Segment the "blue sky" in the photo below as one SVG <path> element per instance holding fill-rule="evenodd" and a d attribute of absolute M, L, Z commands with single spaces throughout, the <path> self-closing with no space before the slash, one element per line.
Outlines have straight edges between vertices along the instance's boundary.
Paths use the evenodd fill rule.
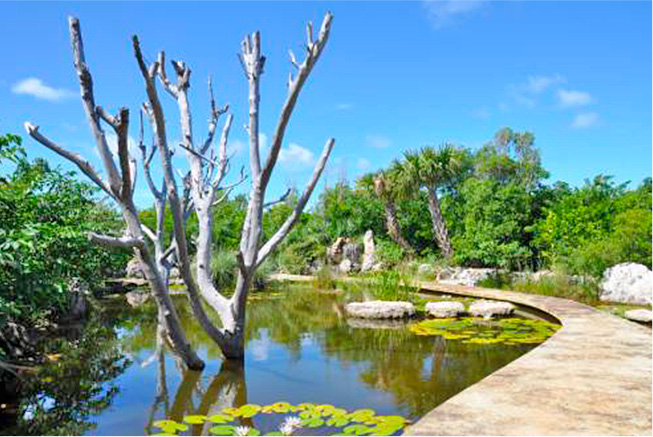
<path fill-rule="evenodd" d="M 185 60 L 193 70 L 191 94 L 196 136 L 204 136 L 208 105 L 205 80 L 211 74 L 219 103 L 229 102 L 235 117 L 231 140 L 235 166 L 247 163 L 244 126 L 247 114 L 247 84 L 236 56 L 245 33 L 260 29 L 267 62 L 261 90 L 261 132 L 271 136 L 286 92 L 285 81 L 291 68 L 287 54 L 289 47 L 300 56 L 307 20 L 319 23 L 327 9 L 335 14 L 330 42 L 300 97 L 273 180 L 270 197 L 283 192 L 289 184 L 302 189 L 327 138 L 336 137 L 336 144 L 323 185 L 345 176 L 349 179 L 386 165 L 404 150 L 451 141 L 477 149 L 503 126 L 533 131 L 552 181 L 565 180 L 576 186 L 597 173 L 612 174 L 619 181 L 638 181 L 651 174 L 651 2 L 574 2 L 414 1 L 392 2 L 171 2 L 1 3 L 0 50 L 4 61 L 0 74 L 0 132 L 24 133 L 22 123 L 27 120 L 41 126 L 41 131 L 60 144 L 83 154 L 101 168 L 84 119 L 71 60 L 66 18 L 70 14 L 80 17 L 88 60 L 95 81 L 97 102 L 114 111 L 124 104 L 131 108 L 134 120 L 145 93 L 131 49 L 130 36 L 136 32 L 149 59 L 165 48 L 168 59 Z M 178 113 L 171 99 L 164 94 L 171 140 L 177 138 Z M 58 164 L 64 161 L 31 140 L 25 140 L 31 157 L 42 156 Z M 151 202 L 142 177 L 135 198 L 142 207 Z M 183 166 L 185 160 L 179 152 L 178 164 Z"/>

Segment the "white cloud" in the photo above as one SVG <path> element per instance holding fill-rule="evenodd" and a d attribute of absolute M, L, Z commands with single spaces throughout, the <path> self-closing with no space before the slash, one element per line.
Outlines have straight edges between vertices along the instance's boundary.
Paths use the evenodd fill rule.
<path fill-rule="evenodd" d="M 387 148 L 391 146 L 391 141 L 387 138 L 383 136 L 379 135 L 368 135 L 365 139 L 365 146 L 369 147 L 381 149 Z"/>
<path fill-rule="evenodd" d="M 108 147 L 112 153 L 116 156 L 118 156 L 118 150 L 117 137 L 115 133 L 111 131 L 107 131 L 105 135 Z M 135 159 L 141 157 L 136 140 L 132 137 L 128 135 L 128 148 L 129 152 Z"/>
<path fill-rule="evenodd" d="M 16 94 L 21 94 L 30 95 L 37 98 L 54 102 L 63 100 L 75 96 L 75 93 L 69 90 L 61 88 L 54 88 L 47 85 L 44 82 L 37 78 L 32 77 L 20 81 L 12 87 L 11 91 Z"/>
<path fill-rule="evenodd" d="M 553 75 L 541 75 L 529 76 L 526 82 L 517 84 L 512 84 L 508 86 L 509 94 L 514 102 L 518 105 L 524 106 L 532 108 L 536 106 L 538 102 L 538 96 L 542 94 L 554 84 L 563 83 L 567 80 L 564 77 L 558 74 Z"/>
<path fill-rule="evenodd" d="M 572 122 L 571 126 L 574 128 L 587 128 L 595 125 L 599 122 L 599 117 L 597 113 L 593 112 L 587 112 L 585 113 L 581 113 L 576 116 Z"/>
<path fill-rule="evenodd" d="M 587 92 L 572 90 L 558 89 L 557 96 L 561 106 L 566 107 L 582 106 L 590 104 L 594 101 L 591 95 Z"/>
<path fill-rule="evenodd" d="M 371 162 L 365 158 L 362 158 L 362 157 L 357 160 L 356 165 L 357 169 L 362 170 L 360 171 L 365 171 L 371 168 Z"/>
<path fill-rule="evenodd" d="M 472 111 L 471 115 L 476 118 L 483 120 L 486 120 L 490 118 L 491 114 L 490 110 L 486 107 L 482 107 Z"/>
<path fill-rule="evenodd" d="M 485 0 L 422 0 L 422 4 L 427 13 L 428 18 L 434 28 L 439 29 L 448 25 L 454 22 L 456 17 L 462 16 L 470 13 L 476 10 L 482 6 Z"/>
<path fill-rule="evenodd" d="M 282 147 L 280 151 L 278 159 L 281 164 L 288 169 L 299 170 L 312 166 L 314 162 L 314 156 L 311 151 L 295 143 L 290 143 L 287 148 Z"/>
<path fill-rule="evenodd" d="M 338 110 L 343 111 L 348 110 L 353 108 L 353 104 L 349 103 L 341 103 L 336 106 L 337 111 Z"/>
<path fill-rule="evenodd" d="M 537 76 L 530 76 L 526 85 L 526 89 L 530 92 L 535 94 L 539 94 L 546 90 L 551 85 L 565 82 L 565 78 L 558 74 L 550 76 L 539 75 Z"/>

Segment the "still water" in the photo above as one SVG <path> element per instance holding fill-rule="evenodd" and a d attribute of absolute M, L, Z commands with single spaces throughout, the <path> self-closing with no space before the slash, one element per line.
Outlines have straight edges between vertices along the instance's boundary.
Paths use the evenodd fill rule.
<path fill-rule="evenodd" d="M 186 414 L 216 414 L 224 407 L 237 407 L 249 403 L 265 405 L 277 402 L 331 404 L 347 410 L 371 408 L 381 415 L 400 415 L 414 421 L 442 402 L 531 349 L 534 345 L 468 344 L 435 336 L 417 336 L 402 323 L 374 323 L 346 320 L 343 312 L 344 296 L 334 292 L 322 292 L 300 287 L 289 287 L 281 290 L 253 294 L 248 305 L 246 360 L 243 367 L 224 366 L 219 350 L 205 335 L 189 314 L 183 297 L 175 298 L 188 336 L 208 366 L 203 372 L 185 371 L 177 358 L 167 350 L 157 332 L 156 309 L 151 301 L 138 308 L 130 308 L 122 298 L 107 301 L 102 314 L 78 336 L 62 341 L 51 341 L 51 361 L 36 374 L 28 377 L 16 425 L 0 429 L 2 433 L 115 435 L 140 435 L 161 432 L 151 425 L 157 419 L 182 420 Z M 202 431 L 196 427 L 190 432 Z"/>

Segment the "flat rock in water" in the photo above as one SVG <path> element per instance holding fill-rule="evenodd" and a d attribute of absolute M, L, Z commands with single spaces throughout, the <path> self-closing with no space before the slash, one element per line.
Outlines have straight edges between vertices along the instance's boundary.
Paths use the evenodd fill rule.
<path fill-rule="evenodd" d="M 503 316 L 508 316 L 514 312 L 515 308 L 513 304 L 506 302 L 483 300 L 479 300 L 471 304 L 469 308 L 469 312 L 471 315 L 485 318 Z"/>
<path fill-rule="evenodd" d="M 465 312 L 465 308 L 463 303 L 454 301 L 448 301 L 446 302 L 429 302 L 425 305 L 425 309 L 428 314 L 436 318 L 445 318 L 456 317 L 461 314 Z"/>
<path fill-rule="evenodd" d="M 636 309 L 634 310 L 630 310 L 625 312 L 625 318 L 634 321 L 644 323 L 651 323 L 653 318 L 653 312 L 649 310 L 643 309 Z"/>
<path fill-rule="evenodd" d="M 415 314 L 415 309 L 413 304 L 409 302 L 381 301 L 369 301 L 365 302 L 358 302 L 350 303 L 345 306 L 345 311 L 349 316 L 367 319 L 392 319 L 410 317 Z"/>

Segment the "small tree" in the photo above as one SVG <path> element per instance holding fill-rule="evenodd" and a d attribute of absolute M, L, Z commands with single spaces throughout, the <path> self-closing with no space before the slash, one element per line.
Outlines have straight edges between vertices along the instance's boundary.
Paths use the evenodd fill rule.
<path fill-rule="evenodd" d="M 450 145 L 446 145 L 438 149 L 426 147 L 418 151 L 409 151 L 404 154 L 404 160 L 394 162 L 390 171 L 394 189 L 404 197 L 414 196 L 421 187 L 426 188 L 430 213 L 433 227 L 433 232 L 437 240 L 440 249 L 446 258 L 450 258 L 453 254 L 453 250 L 448 233 L 447 227 L 442 214 L 437 190 L 447 187 L 463 173 L 467 166 L 467 158 L 465 152 Z"/>
<path fill-rule="evenodd" d="M 222 130 L 217 156 L 212 145 L 218 119 L 229 108 L 217 109 L 210 86 L 211 114 L 207 139 L 199 144 L 194 140 L 188 93 L 191 71 L 185 63 L 172 60 L 177 82 L 169 80 L 165 68 L 165 54 L 161 51 L 157 60 L 149 65 L 144 60 L 138 37 L 133 36 L 133 49 L 147 91 L 147 102 L 142 106 L 153 132 L 154 144 L 149 153 L 142 140 L 142 122 L 140 146 L 147 183 L 154 196 L 158 219 L 156 232 L 146 228 L 140 221 L 132 198 L 136 176 L 136 162 L 128 150 L 129 109 L 123 107 L 115 117 L 95 103 L 92 78 L 85 60 L 79 21 L 71 16 L 69 23 L 75 66 L 79 79 L 82 101 L 108 180 L 104 180 L 88 161 L 56 144 L 39 133 L 37 126 L 26 122 L 25 127 L 31 137 L 72 162 L 120 206 L 127 229 L 122 237 L 93 234 L 88 235 L 92 240 L 106 245 L 134 249 L 155 297 L 161 320 L 174 351 L 181 356 L 188 367 L 200 370 L 204 365 L 192 349 L 181 327 L 177 313 L 168 292 L 169 257 L 174 254 L 196 319 L 212 339 L 217 342 L 226 358 L 242 359 L 244 354 L 244 332 L 246 299 L 255 271 L 289 232 L 300 216 L 324 168 L 334 144 L 333 138 L 327 142 L 309 183 L 289 217 L 270 239 L 261 246 L 262 220 L 266 190 L 280 151 L 285 131 L 300 92 L 328 40 L 332 14 L 326 13 L 317 40 L 313 39 L 312 27 L 309 22 L 306 59 L 300 65 L 291 51 L 291 62 L 297 70 L 296 77 L 289 75 L 288 92 L 265 165 L 261 166 L 259 152 L 259 85 L 265 61 L 261 53 L 260 35 L 257 31 L 243 41 L 240 59 L 249 84 L 249 112 L 250 160 L 252 187 L 238 255 L 239 276 L 235 292 L 230 299 L 220 294 L 211 281 L 212 207 L 227 195 L 244 177 L 231 186 L 222 186 L 228 170 L 227 141 L 233 118 L 229 114 Z M 183 195 L 179 194 L 171 160 L 173 151 L 168 144 L 165 119 L 157 88 L 157 79 L 178 104 L 182 137 L 180 147 L 185 150 L 190 170 L 183 178 Z M 194 211 L 198 218 L 199 228 L 195 279 L 191 273 L 191 264 L 185 228 L 187 217 Z M 163 248 L 163 213 L 167 202 L 173 218 L 173 238 L 170 248 Z M 159 154 L 164 177 L 160 190 L 153 182 L 150 171 L 150 163 L 155 152 Z M 118 168 L 101 125 L 102 120 L 116 132 L 118 149 Z M 222 323 L 220 328 L 214 326 L 203 307 L 202 298 L 218 313 Z M 145 242 L 145 237 L 150 238 L 155 248 L 153 256 Z"/>

